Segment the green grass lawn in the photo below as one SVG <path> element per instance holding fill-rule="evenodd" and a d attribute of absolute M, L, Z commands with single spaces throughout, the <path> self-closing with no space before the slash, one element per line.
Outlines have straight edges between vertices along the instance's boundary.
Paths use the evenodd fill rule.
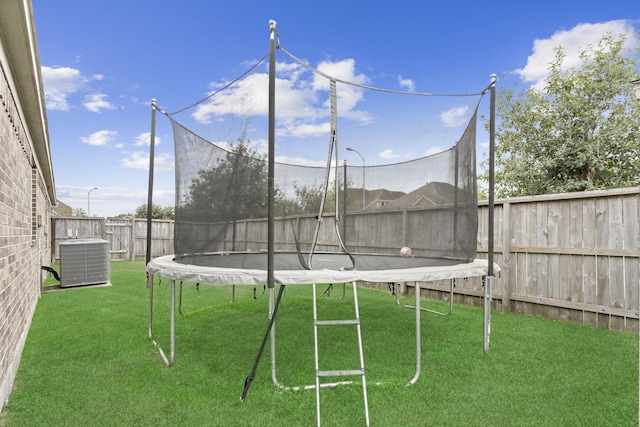
<path fill-rule="evenodd" d="M 250 373 L 268 322 L 268 299 L 260 287 L 254 300 L 252 287 L 237 287 L 235 301 L 231 302 L 231 287 L 184 284 L 183 316 L 177 316 L 175 365 L 167 369 L 147 335 L 148 299 L 143 262 L 112 262 L 111 287 L 79 288 L 43 293 L 33 320 L 12 395 L 0 418 L 0 426 L 313 426 L 316 422 L 315 391 L 287 391 L 273 385 L 268 346 L 244 404 L 239 402 L 246 376 Z M 638 426 L 638 336 L 509 313 L 493 312 L 489 355 L 482 353 L 482 308 L 455 305 L 452 316 L 422 315 L 422 374 L 415 386 L 404 386 L 415 372 L 415 312 L 397 305 L 389 292 L 359 287 L 359 296 L 371 422 L 372 426 Z M 312 304 L 310 286 L 288 286 L 277 320 L 277 375 L 283 385 L 314 384 Z M 361 386 L 356 384 L 321 390 L 323 426 L 365 425 Z M 352 369 L 357 367 L 357 345 L 354 326 L 339 326 L 320 329 L 321 369 Z M 169 349 L 168 321 L 169 281 L 155 284 L 154 337 L 167 353 Z M 336 286 L 330 296 L 319 297 L 320 318 L 352 318 L 353 302 L 350 287 L 342 300 L 342 286 Z M 425 300 L 422 305 L 446 310 L 447 303 Z"/>

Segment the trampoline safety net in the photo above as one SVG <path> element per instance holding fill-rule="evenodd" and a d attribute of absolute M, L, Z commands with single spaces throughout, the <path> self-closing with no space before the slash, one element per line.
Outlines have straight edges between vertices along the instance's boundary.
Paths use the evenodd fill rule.
<path fill-rule="evenodd" d="M 476 117 L 481 94 L 470 96 L 440 96 L 383 90 L 331 77 L 329 69 L 313 68 L 290 56 L 278 63 L 275 103 L 275 157 L 273 182 L 275 190 L 272 207 L 275 217 L 275 252 L 297 254 L 300 265 L 286 268 L 314 268 L 308 257 L 314 253 L 379 254 L 402 264 L 401 247 L 411 247 L 411 266 L 469 262 L 476 258 L 478 219 L 476 177 Z M 176 179 L 175 246 L 176 261 L 193 262 L 194 257 L 232 252 L 265 253 L 267 249 L 269 197 L 267 192 L 269 180 L 267 155 L 268 127 L 268 74 L 259 66 L 252 71 L 213 93 L 191 113 L 191 119 L 200 125 L 187 127 L 171 116 L 175 145 Z M 453 123 L 453 113 L 463 119 Z M 354 268 L 360 267 L 356 256 Z"/>

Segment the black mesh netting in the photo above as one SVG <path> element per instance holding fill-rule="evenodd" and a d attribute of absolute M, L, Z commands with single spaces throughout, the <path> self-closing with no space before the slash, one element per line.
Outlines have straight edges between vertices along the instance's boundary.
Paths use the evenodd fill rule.
<path fill-rule="evenodd" d="M 289 254 L 294 263 L 279 268 L 304 268 L 310 253 L 352 253 L 356 268 L 375 268 L 377 263 L 391 269 L 396 258 L 398 269 L 407 263 L 398 252 L 405 246 L 412 249 L 411 266 L 433 265 L 472 261 L 475 257 L 477 241 L 476 132 L 477 98 L 468 109 L 468 116 L 453 138 L 436 129 L 437 109 L 454 108 L 450 97 L 435 108 L 422 98 L 378 91 L 337 83 L 337 91 L 331 92 L 322 75 L 313 75 L 315 85 L 327 85 L 316 105 L 315 118 L 303 128 L 301 114 L 295 115 L 287 94 L 276 96 L 276 142 L 274 182 L 275 252 Z M 198 135 L 172 119 L 175 143 L 176 183 L 175 255 L 177 260 L 191 263 L 201 255 L 216 253 L 249 252 L 264 265 L 265 259 L 253 255 L 267 251 L 268 167 L 266 148 L 266 79 L 257 73 L 218 93 L 196 112 L 209 122 Z M 361 155 L 373 144 L 389 148 L 386 158 L 408 146 L 415 159 L 379 165 Z M 400 105 L 406 101 L 409 109 L 383 114 L 378 107 L 395 103 Z M 386 254 L 392 257 L 369 257 L 370 264 L 359 266 L 356 254 Z M 355 108 L 355 99 L 368 102 L 360 108 Z M 236 267 L 252 268 L 243 264 Z"/>

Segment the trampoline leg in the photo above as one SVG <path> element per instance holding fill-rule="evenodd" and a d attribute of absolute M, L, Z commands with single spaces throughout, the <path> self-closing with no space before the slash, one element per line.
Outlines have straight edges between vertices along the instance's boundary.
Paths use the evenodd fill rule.
<path fill-rule="evenodd" d="M 415 384 L 419 378 L 421 369 L 421 320 L 420 297 L 420 283 L 415 281 L 415 302 L 416 324 L 416 371 L 414 376 L 407 385 L 408 386 Z"/>
<path fill-rule="evenodd" d="M 169 367 L 173 365 L 173 360 L 176 353 L 176 281 L 171 278 L 170 292 L 170 311 L 171 309 L 170 317 L 171 321 L 169 327 L 170 345 L 170 350 L 168 359 L 158 342 L 152 341 L 154 346 L 157 347 L 163 362 Z M 149 335 L 151 338 L 151 311 L 149 314 Z M 153 291 L 151 291 L 149 295 L 150 300 L 153 301 Z"/>
<path fill-rule="evenodd" d="M 270 339 L 271 361 L 271 368 L 272 380 L 275 386 L 282 389 L 287 390 L 297 391 L 313 389 L 315 388 L 315 385 L 299 387 L 297 386 L 287 386 L 280 383 L 277 377 L 276 358 L 276 335 L 275 331 L 276 327 L 276 323 L 275 320 L 270 331 Z M 272 287 L 269 291 L 269 313 L 268 317 L 270 321 L 272 317 L 275 305 L 274 290 Z"/>
<path fill-rule="evenodd" d="M 277 387 L 283 387 L 279 383 L 277 379 L 276 368 L 276 355 L 275 332 L 276 325 L 274 321 L 270 333 L 271 364 L 272 380 Z M 268 318 L 270 321 L 273 315 L 274 303 L 274 288 L 270 288 L 268 296 L 269 300 L 269 308 Z"/>
<path fill-rule="evenodd" d="M 184 315 L 182 311 L 182 303 L 183 287 L 183 283 L 184 282 L 180 281 L 179 292 L 179 300 L 178 307 L 179 313 L 180 315 Z"/>
<path fill-rule="evenodd" d="M 279 382 L 277 378 L 276 357 L 276 336 L 275 331 L 276 325 L 275 320 L 270 331 L 270 339 L 271 361 L 271 370 L 272 380 L 275 386 L 287 390 L 293 390 L 298 391 L 301 389 L 297 387 L 290 387 L 283 385 Z M 275 305 L 275 296 L 274 298 L 275 288 L 269 288 L 269 292 L 268 296 L 269 302 L 268 315 L 268 319 L 271 320 L 273 313 Z"/>
<path fill-rule="evenodd" d="M 153 275 L 148 275 L 147 278 L 147 285 L 149 289 L 149 309 L 148 332 L 148 337 L 152 339 L 153 333 L 152 335 L 153 312 L 153 293 L 154 279 Z"/>
<path fill-rule="evenodd" d="M 170 361 L 169 359 L 170 366 L 173 364 L 175 352 L 175 282 L 173 279 L 171 282 L 171 300 L 170 307 L 171 305 L 170 322 Z"/>
<path fill-rule="evenodd" d="M 484 301 L 484 321 L 483 350 L 484 354 L 488 354 L 489 348 L 490 335 L 491 327 L 491 302 L 492 296 L 491 292 L 493 276 L 486 276 L 485 279 Z"/>
<path fill-rule="evenodd" d="M 425 311 L 436 314 L 446 316 L 451 314 L 452 313 L 454 292 L 453 291 L 455 286 L 456 280 L 454 277 L 453 279 L 451 279 L 450 287 L 449 304 L 449 309 L 447 313 L 437 311 L 437 310 L 428 309 L 426 308 L 422 308 L 423 311 Z"/>
<path fill-rule="evenodd" d="M 158 349 L 160 355 L 167 367 L 171 367 L 174 363 L 175 349 L 175 280 L 172 279 L 170 282 L 170 344 L 170 354 L 168 359 L 161 347 L 154 341 L 154 344 Z"/>
<path fill-rule="evenodd" d="M 424 308 L 420 308 L 420 310 L 432 313 L 434 314 L 446 316 L 451 314 L 452 312 L 453 306 L 454 286 L 455 288 L 456 279 L 455 278 L 451 279 L 451 280 L 449 296 L 449 309 L 446 313 L 435 310 Z M 405 305 L 405 308 L 416 308 L 415 306 Z M 396 301 L 399 305 L 398 297 L 396 295 Z"/>
<path fill-rule="evenodd" d="M 148 335 L 152 342 L 154 346 L 158 348 L 159 353 L 164 362 L 167 366 L 171 366 L 173 364 L 174 352 L 174 332 L 173 334 L 174 325 L 173 327 L 174 317 L 173 308 L 175 296 L 174 295 L 174 280 L 171 281 L 171 294 L 172 303 L 171 301 L 172 309 L 171 318 L 172 322 L 171 327 L 171 351 L 170 360 L 167 358 L 162 349 L 154 339 L 153 341 L 153 330 L 152 332 L 153 324 L 153 275 L 149 275 L 149 316 Z"/>

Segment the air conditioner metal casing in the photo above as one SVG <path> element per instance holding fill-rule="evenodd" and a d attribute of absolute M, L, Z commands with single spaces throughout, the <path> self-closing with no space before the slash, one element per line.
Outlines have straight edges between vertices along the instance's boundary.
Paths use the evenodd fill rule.
<path fill-rule="evenodd" d="M 71 239 L 60 243 L 60 287 L 67 287 L 107 283 L 110 277 L 110 265 L 109 242 L 103 239 L 95 238 L 91 239 Z"/>

